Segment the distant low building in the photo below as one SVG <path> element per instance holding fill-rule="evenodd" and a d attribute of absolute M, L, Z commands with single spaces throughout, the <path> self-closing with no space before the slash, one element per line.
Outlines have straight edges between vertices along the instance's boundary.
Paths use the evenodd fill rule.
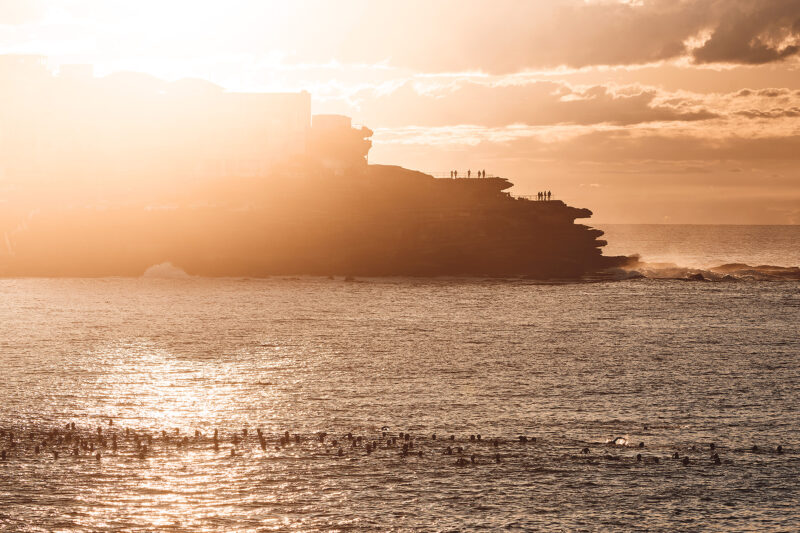
<path fill-rule="evenodd" d="M 311 116 L 311 97 L 309 93 L 245 93 L 229 92 L 207 81 L 188 79 L 170 83 L 145 74 L 124 72 L 96 78 L 91 65 L 62 65 L 54 75 L 43 56 L 5 55 L 0 60 L 0 177 L 30 180 L 59 176 L 84 181 L 126 179 L 190 179 L 267 176 L 275 167 L 297 159 L 317 161 L 337 174 L 365 167 L 372 132 L 366 128 L 352 128 L 348 117 L 328 115 Z"/>

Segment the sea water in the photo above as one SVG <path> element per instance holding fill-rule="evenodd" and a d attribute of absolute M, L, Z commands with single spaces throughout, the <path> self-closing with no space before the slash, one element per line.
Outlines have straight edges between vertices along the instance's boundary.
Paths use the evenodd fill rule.
<path fill-rule="evenodd" d="M 517 280 L 447 279 L 333 279 L 307 278 L 222 279 L 148 277 L 136 279 L 0 279 L 0 446 L 8 455 L 0 464 L 0 531 L 87 531 L 436 530 L 509 529 L 792 530 L 800 527 L 800 335 L 800 283 L 791 281 L 697 282 L 645 279 L 595 283 L 539 283 Z M 712 230 L 704 246 L 695 231 L 683 252 L 703 267 L 722 261 L 798 265 L 796 228 L 747 229 L 778 244 L 759 249 L 765 238 L 723 249 L 719 242 L 734 242 L 741 229 L 730 227 Z M 670 230 L 627 227 L 607 229 L 614 253 L 642 253 L 644 259 L 681 261 L 681 244 Z M 93 451 L 57 440 L 55 428 L 93 445 Z M 611 239 L 622 230 L 627 242 Z"/>

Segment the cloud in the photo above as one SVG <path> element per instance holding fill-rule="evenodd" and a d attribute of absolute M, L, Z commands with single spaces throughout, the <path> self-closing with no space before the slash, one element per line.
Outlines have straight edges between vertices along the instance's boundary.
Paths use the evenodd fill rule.
<path fill-rule="evenodd" d="M 325 28 L 315 28 L 315 34 L 327 51 L 346 61 L 357 60 L 375 61 L 385 59 L 395 66 L 427 72 L 450 72 L 478 70 L 493 74 L 509 73 L 541 68 L 643 65 L 686 58 L 695 64 L 761 64 L 783 60 L 796 55 L 800 49 L 800 17 L 797 0 L 644 0 L 640 2 L 561 0 L 542 2 L 521 2 L 514 0 L 494 0 L 490 9 L 480 0 L 443 0 L 436 2 L 409 0 L 398 11 L 382 0 L 346 4 L 362 14 L 356 19 L 348 17 L 348 33 L 346 38 L 331 36 Z M 312 43 L 297 49 L 300 54 L 315 54 Z"/>
<path fill-rule="evenodd" d="M 737 114 L 748 118 L 761 119 L 790 118 L 800 117 L 800 107 L 790 107 L 792 108 L 783 109 L 777 108 L 765 111 L 756 109 L 736 112 Z"/>
<path fill-rule="evenodd" d="M 351 112 L 361 121 L 378 127 L 414 125 L 419 126 L 438 126 L 466 124 L 496 127 L 514 124 L 535 125 L 574 124 L 580 125 L 597 124 L 631 125 L 651 122 L 692 121 L 708 120 L 719 116 L 702 105 L 677 99 L 661 102 L 655 100 L 661 95 L 657 89 L 636 86 L 616 87 L 598 85 L 583 87 L 573 87 L 563 82 L 543 81 L 525 82 L 457 80 L 444 83 L 437 81 L 426 83 L 410 79 L 393 90 L 366 89 L 352 97 L 358 108 Z"/>
<path fill-rule="evenodd" d="M 45 7 L 42 1 L 38 0 L 0 0 L 0 25 L 6 25 L 11 26 L 24 24 L 36 21 L 42 18 L 45 13 Z"/>
<path fill-rule="evenodd" d="M 571 158 L 590 161 L 610 162 L 621 161 L 693 161 L 726 160 L 735 161 L 771 160 L 800 161 L 800 135 L 771 137 L 745 138 L 734 136 L 719 138 L 713 138 L 701 135 L 671 135 L 657 131 L 639 132 L 619 130 L 615 131 L 594 132 L 560 145 L 551 147 L 550 153 L 555 158 L 562 159 Z M 523 145 L 518 149 L 525 150 Z"/>
<path fill-rule="evenodd" d="M 51 0 L 0 0 L 0 24 L 18 24 L 42 18 L 44 13 L 59 13 L 63 21 L 47 32 L 58 31 L 64 40 L 85 40 L 85 55 L 106 57 L 110 54 L 184 62 L 217 54 L 224 56 L 248 55 L 252 58 L 277 54 L 289 63 L 325 64 L 333 60 L 343 64 L 381 65 L 427 73 L 478 71 L 495 75 L 542 69 L 565 68 L 577 69 L 607 66 L 631 67 L 677 60 L 698 64 L 764 64 L 797 56 L 800 44 L 800 19 L 796 0 L 657 0 L 625 1 L 551 0 L 545 1 L 485 0 L 407 0 L 401 3 L 391 0 L 307 0 L 303 2 L 257 2 L 238 0 L 222 2 L 74 0 L 68 3 Z"/>
<path fill-rule="evenodd" d="M 763 64 L 782 60 L 800 53 L 800 4 L 795 0 L 760 0 L 751 2 L 737 1 L 722 2 L 718 9 L 719 18 L 710 36 L 706 42 L 691 52 L 695 63 L 722 63 Z"/>
<path fill-rule="evenodd" d="M 405 147 L 418 151 L 420 147 L 436 147 L 436 151 L 460 151 L 467 149 L 474 160 L 493 160 L 593 162 L 606 165 L 613 165 L 641 161 L 674 163 L 697 162 L 693 166 L 710 161 L 780 161 L 796 163 L 800 160 L 800 134 L 786 135 L 739 136 L 733 126 L 726 132 L 716 132 L 705 129 L 688 130 L 645 127 L 635 128 L 623 126 L 576 126 L 530 127 L 513 126 L 500 128 L 458 127 L 448 128 L 405 128 L 377 130 L 374 139 L 377 150 L 387 146 Z"/>

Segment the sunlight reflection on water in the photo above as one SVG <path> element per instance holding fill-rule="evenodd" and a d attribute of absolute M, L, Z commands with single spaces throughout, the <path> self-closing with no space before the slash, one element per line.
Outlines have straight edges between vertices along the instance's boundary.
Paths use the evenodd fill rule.
<path fill-rule="evenodd" d="M 796 283 L 699 284 L 646 280 L 613 283 L 550 285 L 489 281 L 368 280 L 358 284 L 316 279 L 226 280 L 112 280 L 0 280 L 3 377 L 0 429 L 14 431 L 16 445 L 0 468 L 0 528 L 11 531 L 164 529 L 178 531 L 224 531 L 262 529 L 511 528 L 637 528 L 645 522 L 652 528 L 696 528 L 712 519 L 725 529 L 791 528 L 798 523 L 796 481 L 800 468 L 796 428 L 800 422 L 800 343 L 794 327 L 800 318 L 800 297 Z M 102 459 L 63 444 L 59 459 L 32 450 L 48 430 L 74 420 L 83 439 L 117 432 L 120 449 L 102 448 Z M 403 458 L 400 445 L 387 446 L 381 427 L 413 434 L 414 452 Z M 447 446 L 464 447 L 465 467 L 444 453 Z M 125 427 L 150 444 L 142 459 Z M 729 464 L 713 465 L 709 448 L 711 442 Z M 676 452 L 692 458 L 689 468 L 670 458 Z M 620 435 L 631 439 L 626 447 L 606 443 Z M 366 439 L 354 447 L 346 436 L 349 431 Z M 368 455 L 364 445 L 375 440 L 380 446 Z M 218 450 L 211 441 L 214 429 L 219 429 Z M 315 437 L 318 431 L 330 433 L 323 444 Z M 280 444 L 284 430 L 292 434 L 291 442 Z M 521 445 L 518 435 L 538 438 Z M 263 450 L 256 430 L 266 435 Z"/>

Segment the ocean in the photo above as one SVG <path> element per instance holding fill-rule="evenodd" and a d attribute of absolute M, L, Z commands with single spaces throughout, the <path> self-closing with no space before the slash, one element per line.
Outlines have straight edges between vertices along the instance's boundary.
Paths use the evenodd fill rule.
<path fill-rule="evenodd" d="M 643 261 L 655 263 L 672 263 L 683 267 L 704 268 L 729 263 L 744 263 L 749 265 L 800 266 L 800 226 L 740 225 L 602 225 L 598 227 L 606 232 L 603 238 L 609 242 L 604 249 L 604 255 L 640 255 Z"/>
<path fill-rule="evenodd" d="M 383 278 L 350 280 L 318 278 L 217 279 L 169 276 L 132 279 L 0 279 L 0 420 L 0 531 L 158 531 L 565 530 L 797 530 L 800 526 L 800 483 L 800 282 L 746 278 L 727 283 L 643 278 L 599 282 L 545 283 L 520 280 Z M 606 226 L 607 254 L 640 254 L 643 261 L 703 269 L 725 263 L 790 266 L 800 265 L 800 226 Z"/>

